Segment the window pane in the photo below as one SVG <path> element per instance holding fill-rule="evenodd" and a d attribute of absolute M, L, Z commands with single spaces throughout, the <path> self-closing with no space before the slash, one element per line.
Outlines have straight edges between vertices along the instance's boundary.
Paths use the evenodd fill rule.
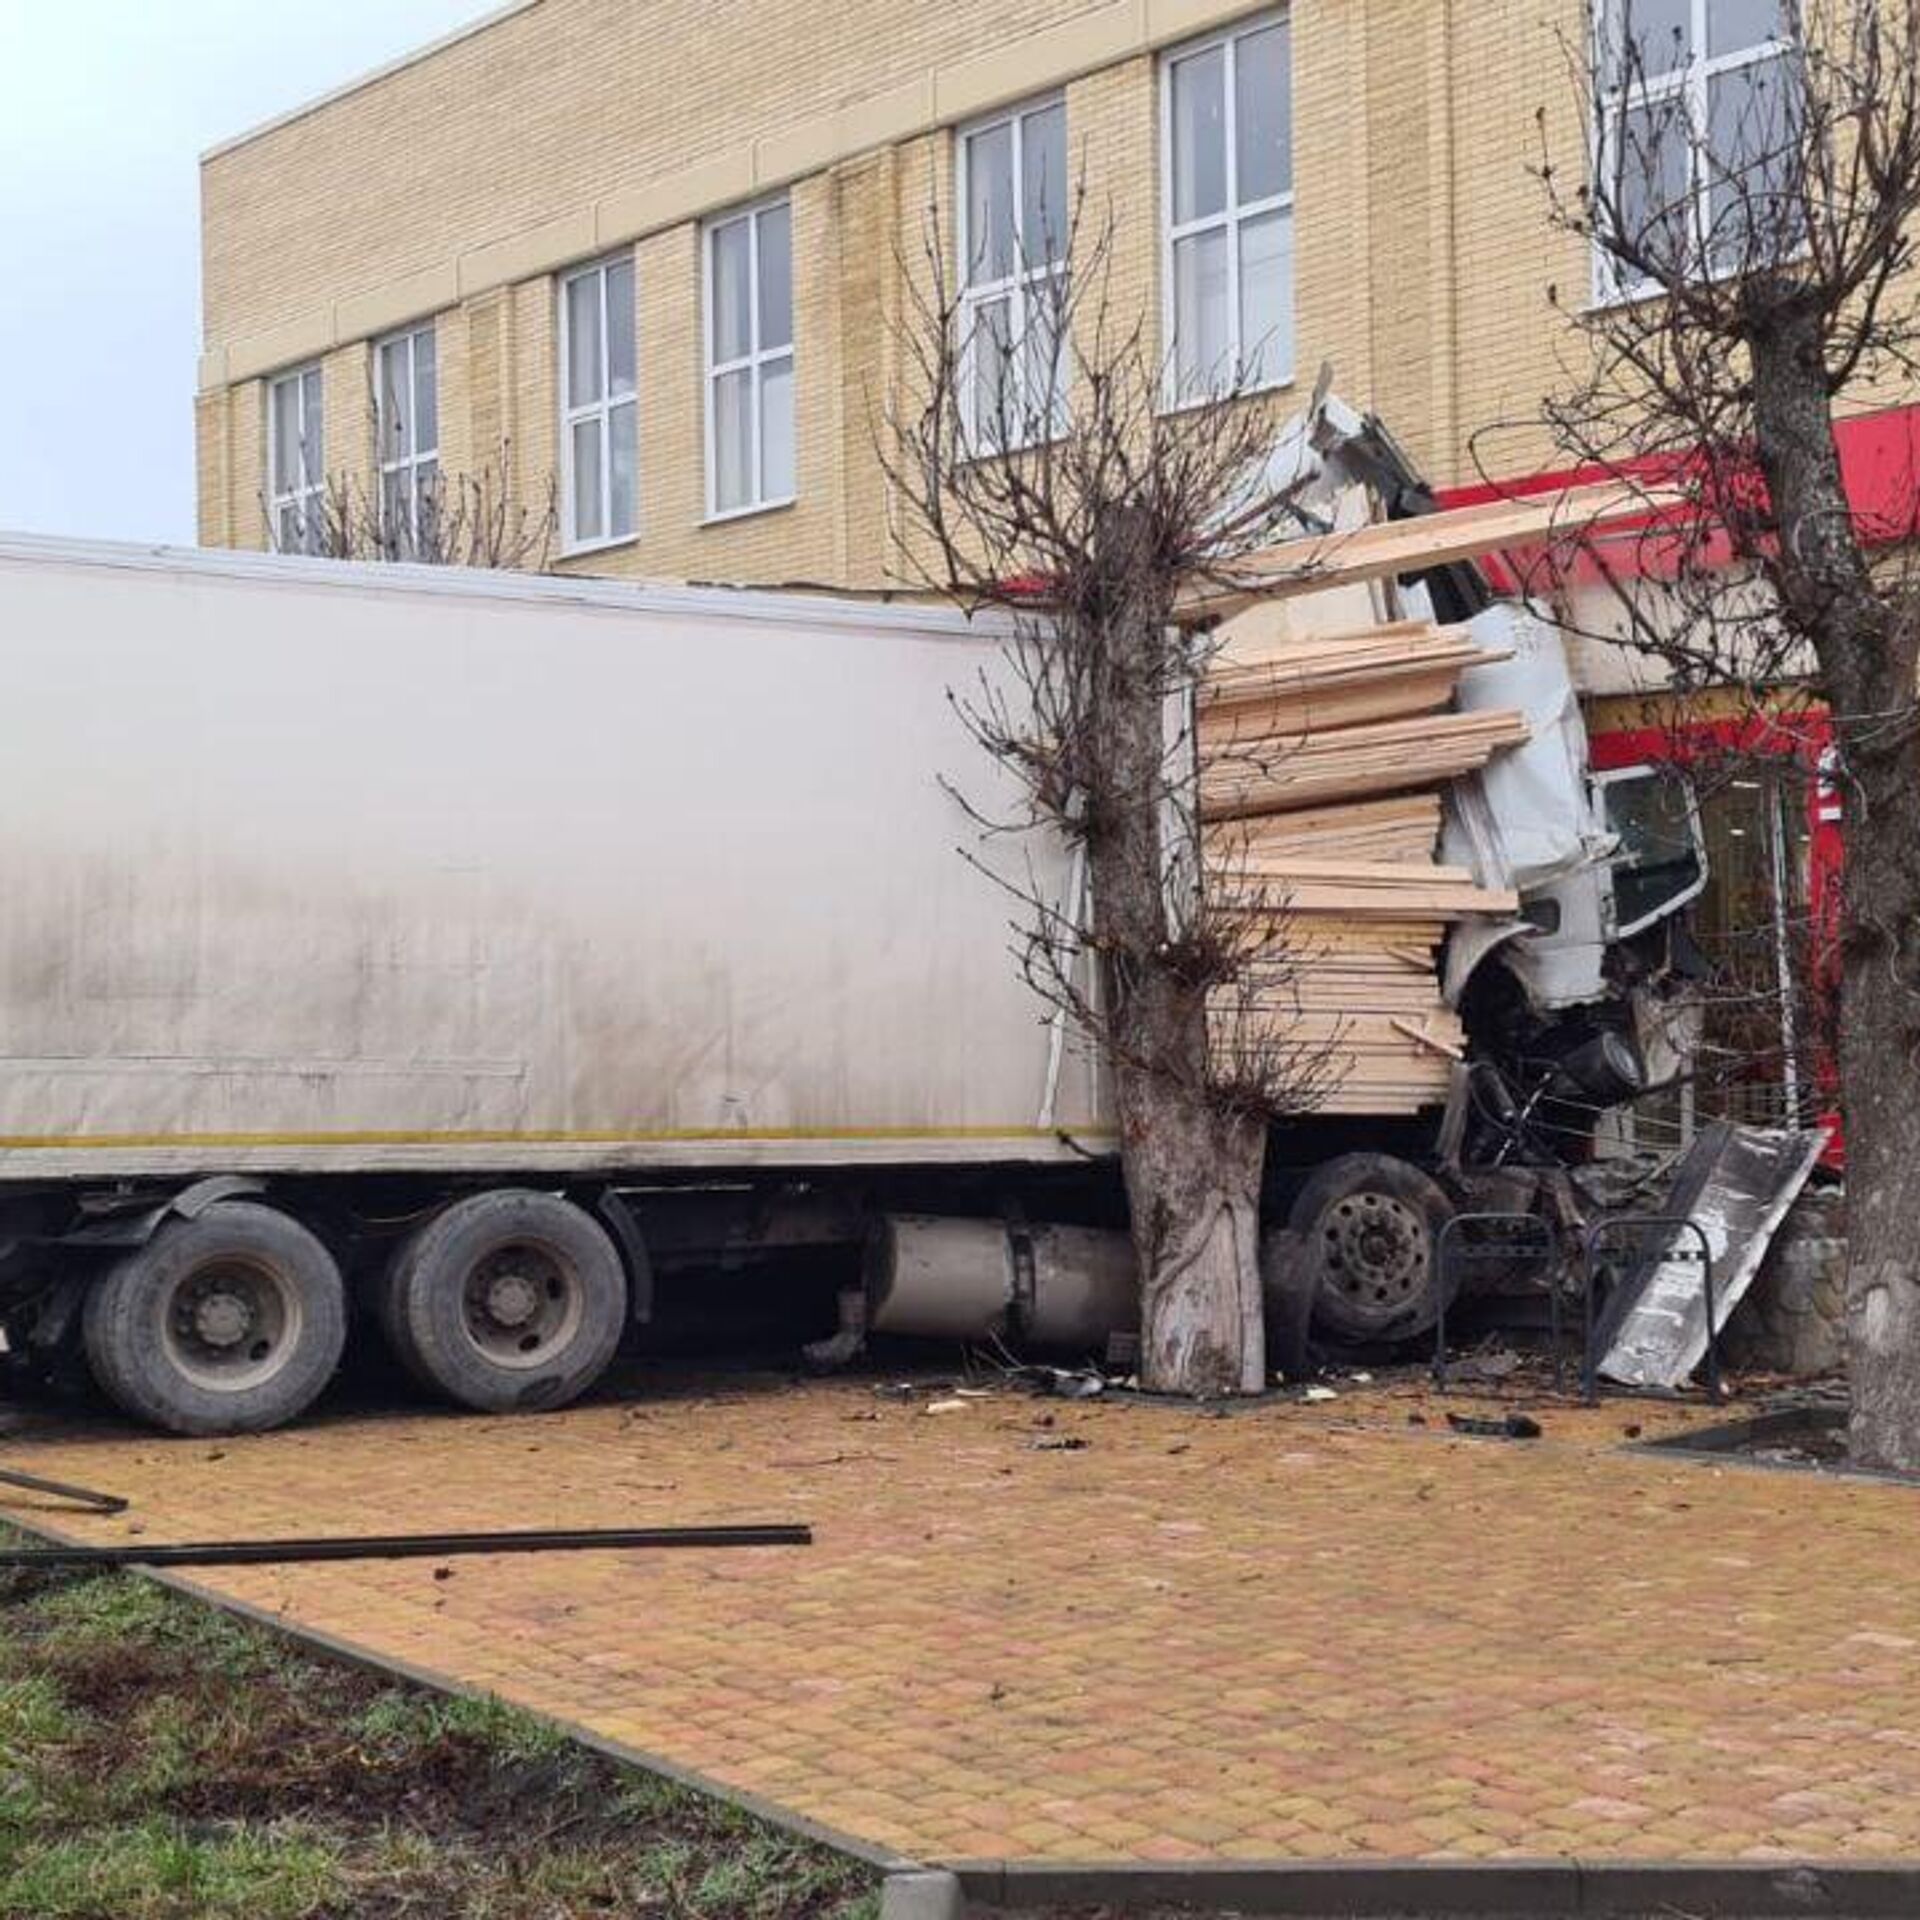
<path fill-rule="evenodd" d="M 750 230 L 746 220 L 736 220 L 711 231 L 712 288 L 712 342 L 715 362 L 724 362 L 745 356 L 750 351 Z"/>
<path fill-rule="evenodd" d="M 1176 376 L 1181 396 L 1190 398 L 1206 391 L 1226 376 L 1229 347 L 1228 280 L 1228 236 L 1224 228 L 1190 236 L 1178 242 L 1174 250 Z"/>
<path fill-rule="evenodd" d="M 1290 62 L 1288 26 L 1283 22 L 1242 37 L 1235 45 L 1236 198 L 1242 204 L 1291 190 L 1291 158 Z"/>
<path fill-rule="evenodd" d="M 758 348 L 762 351 L 777 349 L 792 343 L 791 219 L 789 206 L 783 204 L 758 214 Z"/>
<path fill-rule="evenodd" d="M 408 342 L 404 339 L 383 344 L 379 350 L 379 416 L 381 431 L 380 455 L 383 460 L 405 459 L 410 451 L 408 372 Z"/>
<path fill-rule="evenodd" d="M 573 537 L 578 542 L 604 537 L 602 501 L 603 475 L 601 452 L 602 423 L 597 417 L 575 423 L 571 430 Z"/>
<path fill-rule="evenodd" d="M 976 445 L 985 448 L 1017 443 L 1021 436 L 1008 374 L 1011 351 L 1011 298 L 1004 295 L 974 307 L 967 346 L 971 356 L 973 408 L 972 427 Z"/>
<path fill-rule="evenodd" d="M 752 373 L 743 369 L 717 377 L 714 383 L 713 404 L 714 507 L 720 513 L 752 504 Z"/>
<path fill-rule="evenodd" d="M 769 501 L 790 497 L 795 489 L 794 466 L 793 382 L 791 358 L 766 363 L 762 368 L 760 392 L 762 480 L 760 497 Z"/>
<path fill-rule="evenodd" d="M 1240 348 L 1245 382 L 1254 385 L 1276 382 L 1290 371 L 1292 352 L 1292 220 L 1289 212 L 1276 212 L 1245 222 L 1240 229 Z"/>
<path fill-rule="evenodd" d="M 1692 256 L 1695 219 L 1690 187 L 1690 135 L 1683 95 L 1673 94 L 1645 105 L 1631 107 L 1620 119 L 1619 153 L 1608 163 L 1619 170 L 1610 180 L 1610 191 L 1617 196 L 1622 243 L 1649 256 L 1656 265 L 1675 271 L 1683 270 Z"/>
<path fill-rule="evenodd" d="M 567 390 L 569 407 L 578 407 L 601 399 L 602 342 L 600 305 L 602 276 L 595 270 L 566 282 L 567 328 Z"/>
<path fill-rule="evenodd" d="M 300 443 L 303 481 L 307 484 L 316 484 L 323 477 L 325 460 L 322 378 L 318 368 L 309 370 L 301 377 L 302 411 Z"/>
<path fill-rule="evenodd" d="M 1609 86 L 1664 75 L 1686 65 L 1691 53 L 1692 0 L 1608 0 L 1600 50 L 1603 83 Z"/>
<path fill-rule="evenodd" d="M 972 284 L 1005 278 L 1012 273 L 1017 255 L 1013 189 L 1013 131 L 1011 123 L 1003 123 L 967 137 L 966 282 Z"/>
<path fill-rule="evenodd" d="M 407 471 L 395 470 L 383 474 L 381 488 L 381 519 L 382 533 L 390 551 L 404 555 L 411 553 L 411 491 Z"/>
<path fill-rule="evenodd" d="M 1225 49 L 1217 46 L 1176 62 L 1172 68 L 1173 186 L 1174 217 L 1177 224 L 1223 210 L 1226 203 L 1224 100 Z"/>
<path fill-rule="evenodd" d="M 1793 190 L 1797 159 L 1797 81 L 1794 56 L 1783 55 L 1742 66 L 1712 77 L 1709 83 L 1709 143 L 1702 160 L 1709 188 L 1709 251 L 1716 263 L 1725 266 L 1780 257 L 1799 243 L 1799 199 Z"/>
<path fill-rule="evenodd" d="M 441 499 L 439 485 L 437 462 L 426 458 L 415 467 L 414 510 L 415 551 L 431 558 L 436 548 Z"/>
<path fill-rule="evenodd" d="M 610 442 L 610 535 L 628 537 L 636 530 L 637 520 L 637 407 L 630 402 L 612 409 L 607 417 Z"/>
<path fill-rule="evenodd" d="M 1695 842 L 1690 792 L 1685 781 L 1669 769 L 1656 769 L 1611 780 L 1602 788 L 1607 826 L 1620 839 L 1613 865 L 1617 920 L 1623 932 L 1668 907 L 1695 887 L 1700 877 L 1699 853 Z"/>
<path fill-rule="evenodd" d="M 436 331 L 430 327 L 420 330 L 414 337 L 414 449 L 416 453 L 430 452 L 438 448 Z"/>
<path fill-rule="evenodd" d="M 1022 436 L 1031 441 L 1063 432 L 1067 422 L 1067 364 L 1061 326 L 1062 283 L 1056 276 L 1031 283 L 1026 300 L 1024 337 L 1022 343 Z"/>
<path fill-rule="evenodd" d="M 1786 38 L 1788 27 L 1784 0 L 1708 0 L 1708 52 L 1712 57 L 1736 52 L 1779 38 Z"/>
<path fill-rule="evenodd" d="M 1065 231 L 1071 213 L 1068 189 L 1065 108 L 1059 103 L 1026 115 L 1022 122 L 1021 170 L 1022 174 L 1021 248 L 1028 266 L 1059 259 L 1065 251 Z"/>
<path fill-rule="evenodd" d="M 298 483 L 299 466 L 298 379 L 286 379 L 273 383 L 271 390 L 272 492 L 281 495 L 291 492 Z"/>
<path fill-rule="evenodd" d="M 630 259 L 609 265 L 607 272 L 607 309 L 609 389 L 614 396 L 635 391 L 637 342 L 634 297 L 634 266 Z"/>

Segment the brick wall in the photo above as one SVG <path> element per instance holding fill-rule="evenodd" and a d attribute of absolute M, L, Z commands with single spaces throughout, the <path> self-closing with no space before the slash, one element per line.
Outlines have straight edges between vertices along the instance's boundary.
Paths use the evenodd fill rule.
<path fill-rule="evenodd" d="M 206 338 L 198 412 L 200 537 L 211 544 L 261 544 L 262 378 L 281 366 L 325 361 L 329 468 L 369 479 L 368 354 L 381 332 L 433 316 L 437 323 L 443 467 L 475 474 L 505 456 L 521 498 L 543 501 L 557 452 L 556 275 L 571 264 L 630 248 L 637 264 L 641 528 L 636 541 L 565 565 L 659 577 L 884 585 L 902 574 L 895 510 L 872 450 L 873 425 L 904 378 L 897 340 L 931 205 L 950 236 L 954 125 L 979 110 L 1058 86 L 1066 95 L 1069 155 L 1113 229 L 1113 300 L 1137 306 L 1158 344 L 1162 296 L 1159 52 L 1249 11 L 1226 0 L 987 0 L 940 9 L 888 0 L 637 8 L 623 0 L 532 0 L 500 20 L 208 157 L 203 174 Z M 1561 36 L 1578 27 L 1580 0 L 1293 0 L 1296 372 L 1275 413 L 1296 407 L 1327 360 L 1345 397 L 1376 408 L 1439 484 L 1472 478 L 1476 431 L 1531 414 L 1563 374 L 1578 335 L 1547 306 L 1548 285 L 1580 289 L 1585 259 L 1549 234 L 1529 165 L 1539 151 L 1538 110 L 1559 153 L 1578 157 L 1579 114 Z M 700 242 L 702 217 L 779 190 L 791 194 L 794 239 L 797 496 L 793 506 L 713 525 L 706 520 Z M 1514 428 L 1482 449 L 1503 472 L 1546 459 L 1540 435 Z"/>

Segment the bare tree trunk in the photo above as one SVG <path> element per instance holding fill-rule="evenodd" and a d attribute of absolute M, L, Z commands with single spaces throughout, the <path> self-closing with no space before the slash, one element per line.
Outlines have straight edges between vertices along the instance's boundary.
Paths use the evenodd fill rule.
<path fill-rule="evenodd" d="M 1142 960 L 1172 952 L 1181 928 L 1182 902 L 1169 896 L 1168 834 L 1182 816 L 1158 803 L 1167 779 L 1165 652 L 1156 629 L 1156 595 L 1151 590 L 1115 598 L 1131 612 L 1116 619 L 1088 698 L 1093 729 L 1110 747 L 1106 792 L 1095 797 L 1088 835 L 1096 936 L 1107 963 L 1124 1174 L 1142 1286 L 1142 1384 L 1152 1390 L 1211 1397 L 1261 1390 L 1265 1379 L 1264 1323 L 1258 1261 L 1258 1202 L 1265 1141 L 1264 1123 L 1225 1106 L 1210 1079 L 1209 983 Z M 1116 571 L 1123 576 L 1145 546 L 1125 511 L 1113 514 Z"/>
<path fill-rule="evenodd" d="M 1238 378 L 1207 407 L 1166 408 L 1167 366 L 1145 318 L 1114 310 L 1107 295 L 1112 224 L 1083 246 L 1083 191 L 1075 190 L 1067 222 L 1041 217 L 1042 300 L 1023 340 L 996 343 L 944 269 L 949 250 L 933 217 L 903 345 L 911 401 L 889 412 L 881 462 L 919 532 L 901 551 L 928 586 L 1012 616 L 1005 679 L 954 701 L 965 724 L 1019 790 L 1015 806 L 981 813 L 957 795 L 985 839 L 1042 829 L 1084 855 L 1084 881 L 1065 906 L 1035 876 L 1008 882 L 1002 861 L 982 863 L 1025 909 L 1017 951 L 1024 976 L 1110 1070 L 1140 1288 L 1143 1382 L 1155 1391 L 1212 1397 L 1260 1390 L 1267 1376 L 1257 1214 L 1268 1119 L 1313 1110 L 1333 1082 L 1331 1041 L 1303 1034 L 1289 995 L 1296 961 L 1283 900 L 1203 866 L 1191 704 L 1219 636 L 1173 620 L 1174 609 L 1195 585 L 1231 578 L 1238 563 L 1291 521 L 1292 482 L 1274 486 L 1272 421 L 1263 408 L 1237 406 Z M 986 399 L 971 367 L 1005 364 Z"/>
<path fill-rule="evenodd" d="M 1779 588 L 1799 631 L 1814 635 L 1835 726 L 1848 822 L 1842 955 L 1841 1054 L 1848 1183 L 1848 1299 L 1852 1451 L 1858 1461 L 1885 1466 L 1920 1467 L 1920 891 L 1920 746 L 1915 742 L 1915 636 L 1898 630 L 1887 596 L 1875 583 L 1848 505 L 1834 438 L 1820 324 L 1812 311 L 1757 334 L 1752 342 L 1756 438 L 1779 529 Z"/>
<path fill-rule="evenodd" d="M 1253 1118 L 1225 1118 L 1176 1083 L 1122 1069 L 1117 1078 L 1132 1233 L 1142 1279 L 1141 1381 L 1145 1388 L 1212 1398 L 1260 1391 L 1265 1383 L 1264 1315 L 1258 1265 L 1259 1199 L 1265 1127 Z"/>

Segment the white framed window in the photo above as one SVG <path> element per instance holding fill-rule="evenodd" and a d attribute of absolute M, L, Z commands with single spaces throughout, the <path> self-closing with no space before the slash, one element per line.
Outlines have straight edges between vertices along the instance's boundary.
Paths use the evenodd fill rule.
<path fill-rule="evenodd" d="M 1172 397 L 1178 405 L 1228 391 L 1279 385 L 1291 377 L 1294 347 L 1294 255 L 1290 28 L 1286 13 L 1268 14 L 1168 53 L 1162 64 L 1162 123 L 1165 315 Z"/>
<path fill-rule="evenodd" d="M 390 552 L 412 557 L 431 549 L 432 520 L 439 507 L 436 327 L 430 322 L 379 341 L 375 349 L 376 432 L 382 533 Z"/>
<path fill-rule="evenodd" d="M 706 434 L 709 518 L 719 518 L 789 503 L 795 494 L 791 219 L 789 202 L 783 197 L 712 221 L 705 230 Z"/>
<path fill-rule="evenodd" d="M 268 495 L 270 530 L 275 551 L 291 553 L 320 553 L 325 547 L 325 456 L 322 370 L 317 363 L 274 376 L 268 383 Z"/>
<path fill-rule="evenodd" d="M 1654 272 L 1634 273 L 1601 246 L 1596 248 L 1596 299 L 1630 298 L 1650 290 L 1665 273 L 1729 272 L 1761 254 L 1790 253 L 1796 244 L 1797 210 L 1789 177 L 1798 77 L 1787 0 L 1595 0 L 1593 52 L 1596 93 L 1594 164 L 1602 182 L 1601 202 L 1625 232 L 1653 255 Z"/>
<path fill-rule="evenodd" d="M 559 292 L 562 507 L 562 539 L 566 551 L 578 552 L 630 540 L 638 529 L 637 345 L 634 259 L 628 254 L 579 268 L 562 276 Z"/>
<path fill-rule="evenodd" d="M 959 258 L 960 400 L 969 441 L 979 451 L 1024 445 L 1062 430 L 1066 401 L 1061 306 L 1066 286 L 1067 190 L 1066 110 L 1063 98 L 1056 96 L 1003 111 L 961 129 L 957 136 L 956 231 Z"/>

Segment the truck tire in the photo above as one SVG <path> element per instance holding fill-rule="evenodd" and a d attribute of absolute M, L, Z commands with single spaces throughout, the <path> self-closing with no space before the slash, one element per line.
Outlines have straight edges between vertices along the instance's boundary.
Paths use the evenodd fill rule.
<path fill-rule="evenodd" d="M 264 1204 L 235 1201 L 214 1205 L 195 1217 L 165 1220 L 143 1247 L 120 1261 L 89 1291 L 81 1329 L 89 1367 L 100 1388 L 128 1414 L 178 1434 L 203 1435 L 259 1431 L 292 1421 L 320 1394 L 338 1366 L 346 1336 L 346 1294 L 339 1268 L 324 1243 L 290 1217 Z"/>
<path fill-rule="evenodd" d="M 626 1324 L 627 1290 L 624 1269 L 610 1235 L 582 1209 L 553 1195 L 505 1188 L 468 1196 L 436 1215 L 398 1248 L 382 1289 L 381 1318 L 395 1356 L 426 1388 L 475 1411 L 562 1407 L 587 1389 L 611 1361 Z"/>
<path fill-rule="evenodd" d="M 1288 1225 L 1298 1234 L 1314 1270 L 1313 1324 L 1328 1337 L 1353 1342 L 1401 1341 L 1430 1330 L 1439 1312 L 1438 1234 L 1454 1210 L 1446 1194 L 1433 1180 L 1405 1161 L 1376 1152 L 1340 1156 L 1314 1171 L 1293 1201 Z"/>

